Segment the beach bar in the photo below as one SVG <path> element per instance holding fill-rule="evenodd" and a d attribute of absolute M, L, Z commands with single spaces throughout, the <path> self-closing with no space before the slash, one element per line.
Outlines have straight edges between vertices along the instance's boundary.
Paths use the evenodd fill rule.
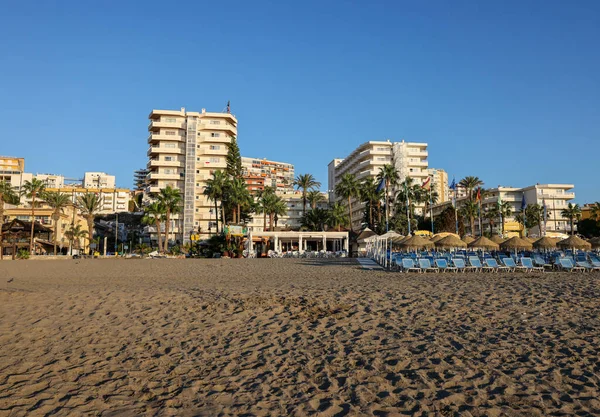
<path fill-rule="evenodd" d="M 249 230 L 248 234 L 249 250 L 252 251 L 254 244 L 257 240 L 270 240 L 274 251 L 280 253 L 292 251 L 297 251 L 301 253 L 308 251 L 327 251 L 336 252 L 343 251 L 348 252 L 349 246 L 349 236 L 348 232 L 336 232 L 326 231 L 317 232 L 313 231 L 309 232 L 287 231 L 258 232 L 254 233 Z"/>

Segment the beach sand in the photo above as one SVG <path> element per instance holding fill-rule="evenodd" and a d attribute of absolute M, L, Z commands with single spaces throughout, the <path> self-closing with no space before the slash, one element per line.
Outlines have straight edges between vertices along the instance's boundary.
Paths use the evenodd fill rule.
<path fill-rule="evenodd" d="M 361 270 L 355 260 L 266 259 L 213 260 L 114 260 L 0 261 L 0 416 L 85 415 L 120 416 L 225 416 L 464 415 L 468 416 L 575 415 L 600 414 L 600 274 L 405 274 Z"/>

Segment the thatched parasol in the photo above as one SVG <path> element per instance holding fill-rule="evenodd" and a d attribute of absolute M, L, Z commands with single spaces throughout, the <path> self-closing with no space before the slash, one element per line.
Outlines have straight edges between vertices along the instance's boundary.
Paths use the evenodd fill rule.
<path fill-rule="evenodd" d="M 522 239 L 525 240 L 533 244 L 533 243 L 538 240 L 537 239 L 529 236 L 525 237 Z"/>
<path fill-rule="evenodd" d="M 499 245 L 498 244 L 483 236 L 482 236 L 468 244 L 469 249 L 470 248 L 492 249 L 499 249 Z"/>
<path fill-rule="evenodd" d="M 399 243 L 399 247 L 400 246 L 404 248 L 411 249 L 430 248 L 434 246 L 434 243 L 429 240 L 417 235 L 413 235 L 415 236 L 410 237 Z"/>
<path fill-rule="evenodd" d="M 573 235 L 566 239 L 562 240 L 557 243 L 557 246 L 564 248 L 581 249 L 591 249 L 592 245 L 584 240 L 578 237 Z"/>
<path fill-rule="evenodd" d="M 507 240 L 498 235 L 492 235 L 490 239 L 492 241 L 500 245 L 502 243 Z"/>
<path fill-rule="evenodd" d="M 500 246 L 503 250 L 532 249 L 533 245 L 528 241 L 515 236 L 507 240 L 500 245 Z"/>
<path fill-rule="evenodd" d="M 463 242 L 467 243 L 467 245 L 471 243 L 476 240 L 474 238 L 468 235 L 466 235 L 462 237 Z"/>
<path fill-rule="evenodd" d="M 393 238 L 401 237 L 402 236 L 394 231 L 388 231 L 388 232 L 380 236 L 380 238 L 388 239 Z"/>
<path fill-rule="evenodd" d="M 457 237 L 453 235 L 448 235 L 435 242 L 435 246 L 441 248 L 466 248 L 467 244 L 463 241 Z"/>
<path fill-rule="evenodd" d="M 459 239 L 460 239 L 460 236 L 453 233 L 447 232 L 441 232 L 432 236 L 430 239 L 434 243 L 448 236 L 453 236 Z"/>
<path fill-rule="evenodd" d="M 400 235 L 396 236 L 398 237 L 394 237 L 390 240 L 394 243 L 397 244 L 406 239 L 407 237 Z"/>
<path fill-rule="evenodd" d="M 548 237 L 543 237 L 533 242 L 533 247 L 537 249 L 552 249 L 556 248 L 556 240 L 552 238 Z"/>
<path fill-rule="evenodd" d="M 362 243 L 365 242 L 365 239 L 369 238 L 369 237 L 377 235 L 376 233 L 369 228 L 367 227 L 358 235 L 357 240 L 358 243 Z"/>
<path fill-rule="evenodd" d="M 591 239 L 587 242 L 589 243 L 593 246 L 591 247 L 595 249 L 597 248 L 600 248 L 600 237 L 596 237 Z"/>

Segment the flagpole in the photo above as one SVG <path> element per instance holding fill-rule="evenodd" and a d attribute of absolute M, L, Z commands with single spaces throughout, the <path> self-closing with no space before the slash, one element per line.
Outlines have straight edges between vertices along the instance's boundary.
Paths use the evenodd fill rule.
<path fill-rule="evenodd" d="M 479 199 L 479 223 L 480 233 L 480 237 L 483 236 L 482 223 L 482 211 L 481 200 L 481 196 Z"/>
<path fill-rule="evenodd" d="M 405 189 L 407 204 L 407 213 L 408 231 L 408 235 L 412 234 L 411 233 L 410 214 L 410 201 L 409 199 L 407 185 L 405 179 L 404 187 L 405 185 Z"/>
<path fill-rule="evenodd" d="M 432 198 L 432 189 L 431 184 L 430 182 L 429 189 L 429 196 L 430 212 L 431 224 L 432 236 L 434 233 L 434 221 L 433 217 Z"/>

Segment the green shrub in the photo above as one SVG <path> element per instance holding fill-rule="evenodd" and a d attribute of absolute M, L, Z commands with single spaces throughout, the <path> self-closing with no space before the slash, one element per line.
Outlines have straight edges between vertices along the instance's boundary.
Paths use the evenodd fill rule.
<path fill-rule="evenodd" d="M 29 251 L 26 249 L 19 249 L 17 253 L 17 259 L 29 259 L 30 255 Z"/>

